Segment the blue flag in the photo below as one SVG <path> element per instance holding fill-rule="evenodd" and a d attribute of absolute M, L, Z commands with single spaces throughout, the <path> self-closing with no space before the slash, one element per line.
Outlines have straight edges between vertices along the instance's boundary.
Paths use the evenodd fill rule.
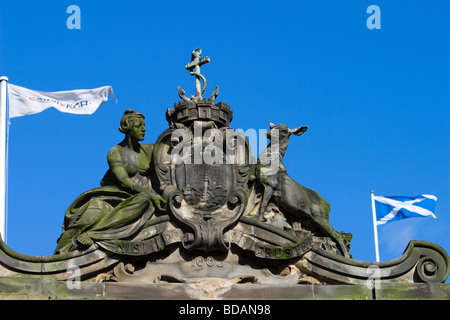
<path fill-rule="evenodd" d="M 381 225 L 389 222 L 396 221 L 408 218 L 419 217 L 431 217 L 436 218 L 435 214 L 434 214 L 437 197 L 432 195 L 420 195 L 415 197 L 403 196 L 374 196 L 377 225 Z"/>

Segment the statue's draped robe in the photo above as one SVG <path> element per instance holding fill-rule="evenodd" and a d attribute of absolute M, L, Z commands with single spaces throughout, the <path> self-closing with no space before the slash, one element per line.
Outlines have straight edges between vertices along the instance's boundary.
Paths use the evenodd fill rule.
<path fill-rule="evenodd" d="M 76 241 L 89 246 L 94 240 L 96 241 L 129 238 L 138 233 L 153 214 L 155 209 L 151 201 L 150 192 L 144 192 L 132 194 L 117 186 L 104 186 L 87 191 L 80 195 L 70 206 L 66 211 L 63 226 L 62 235 L 58 240 L 58 244 L 55 250 L 55 254 L 71 251 L 76 248 Z"/>

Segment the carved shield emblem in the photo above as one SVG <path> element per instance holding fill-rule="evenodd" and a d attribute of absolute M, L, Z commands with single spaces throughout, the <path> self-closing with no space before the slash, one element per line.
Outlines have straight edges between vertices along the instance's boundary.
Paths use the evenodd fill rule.
<path fill-rule="evenodd" d="M 183 246 L 188 249 L 202 249 L 208 251 L 229 249 L 230 241 L 224 238 L 224 231 L 237 221 L 244 211 L 246 206 L 248 194 L 247 184 L 250 167 L 250 149 L 248 141 L 243 135 L 230 128 L 217 129 L 213 122 L 195 121 L 189 128 L 184 126 L 179 128 L 166 130 L 158 139 L 154 157 L 156 171 L 162 193 L 168 200 L 171 212 L 176 219 L 189 229 L 185 233 Z"/>

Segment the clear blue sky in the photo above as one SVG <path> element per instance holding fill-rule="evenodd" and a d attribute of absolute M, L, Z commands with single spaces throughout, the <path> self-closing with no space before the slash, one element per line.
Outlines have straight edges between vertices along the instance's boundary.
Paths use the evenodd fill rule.
<path fill-rule="evenodd" d="M 177 86 L 183 87 L 189 96 L 194 93 L 194 80 L 184 68 L 194 48 L 199 47 L 212 61 L 201 70 L 208 80 L 207 97 L 217 85 L 220 89 L 218 100 L 230 104 L 234 113 L 233 129 L 267 129 L 269 121 L 295 127 L 308 124 L 309 130 L 300 137 L 293 137 L 284 161 L 292 178 L 305 186 L 317 190 L 331 205 L 330 221 L 334 228 L 353 234 L 351 252 L 356 260 L 375 261 L 370 195 L 372 189 L 376 195 L 415 195 L 424 193 L 437 195 L 436 218 L 418 218 L 395 222 L 379 227 L 381 261 L 400 257 L 410 240 L 432 241 L 450 252 L 450 148 L 449 127 L 450 107 L 450 36 L 448 24 L 449 1 L 139 1 L 0 1 L 0 75 L 7 75 L 11 83 L 40 91 L 53 91 L 112 86 L 119 103 L 111 99 L 91 116 L 69 115 L 50 109 L 38 114 L 12 119 L 9 134 L 9 205 L 7 243 L 14 251 L 34 255 L 52 255 L 60 233 L 65 210 L 80 193 L 97 186 L 107 169 L 106 152 L 124 137 L 117 129 L 124 110 L 132 108 L 147 115 L 147 143 L 153 143 L 161 132 L 166 129 L 165 111 L 178 101 Z M 81 30 L 68 30 L 66 8 L 73 3 L 81 8 Z M 381 8 L 381 30 L 368 30 L 366 8 L 373 3 Z"/>

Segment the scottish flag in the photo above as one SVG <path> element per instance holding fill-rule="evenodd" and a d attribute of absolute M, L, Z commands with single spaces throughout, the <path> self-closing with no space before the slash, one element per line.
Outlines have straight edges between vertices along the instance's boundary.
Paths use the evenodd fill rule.
<path fill-rule="evenodd" d="M 389 222 L 396 221 L 408 218 L 419 217 L 431 217 L 436 218 L 434 213 L 437 197 L 432 195 L 421 195 L 413 197 L 403 196 L 374 196 L 377 225 L 385 224 Z"/>

